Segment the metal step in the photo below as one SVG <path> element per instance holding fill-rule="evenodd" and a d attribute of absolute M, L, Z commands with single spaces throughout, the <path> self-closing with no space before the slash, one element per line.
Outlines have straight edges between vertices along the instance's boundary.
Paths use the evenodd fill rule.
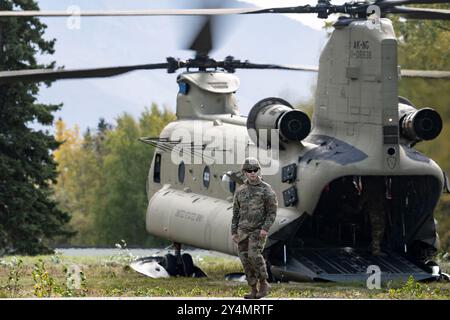
<path fill-rule="evenodd" d="M 271 268 L 272 273 L 276 278 L 281 279 L 297 281 L 321 281 L 344 282 L 357 282 L 366 281 L 372 273 L 368 270 L 369 266 L 378 266 L 381 271 L 381 281 L 396 280 L 401 280 L 405 281 L 412 275 L 416 281 L 419 281 L 434 277 L 432 274 L 425 271 L 398 254 L 393 252 L 387 253 L 387 256 L 373 256 L 369 251 L 350 248 L 324 248 L 322 249 L 288 249 L 286 265 L 272 265 Z"/>

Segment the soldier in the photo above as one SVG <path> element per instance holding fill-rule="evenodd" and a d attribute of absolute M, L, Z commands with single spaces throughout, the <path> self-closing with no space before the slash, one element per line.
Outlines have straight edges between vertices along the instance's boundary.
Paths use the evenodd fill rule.
<path fill-rule="evenodd" d="M 247 299 L 252 299 L 264 297 L 269 293 L 270 287 L 267 281 L 268 275 L 265 260 L 262 254 L 266 241 L 269 230 L 275 220 L 277 208 L 277 199 L 276 195 L 269 184 L 263 182 L 258 174 L 260 170 L 260 165 L 258 160 L 254 158 L 246 158 L 242 166 L 242 170 L 246 176 L 246 180 L 236 191 L 233 204 L 233 214 L 231 231 L 233 241 L 237 243 L 239 256 L 243 266 L 248 284 L 251 288 L 251 292 L 243 297 Z M 258 280 L 260 285 L 258 290 L 257 286 Z"/>
<path fill-rule="evenodd" d="M 381 250 L 381 243 L 384 235 L 385 225 L 385 213 L 384 209 L 385 201 L 385 181 L 384 177 L 376 176 L 364 176 L 362 179 L 362 183 L 361 202 L 360 200 L 359 208 L 363 210 L 368 214 L 372 231 L 372 244 L 371 246 L 372 254 L 376 256 L 387 256 Z"/>

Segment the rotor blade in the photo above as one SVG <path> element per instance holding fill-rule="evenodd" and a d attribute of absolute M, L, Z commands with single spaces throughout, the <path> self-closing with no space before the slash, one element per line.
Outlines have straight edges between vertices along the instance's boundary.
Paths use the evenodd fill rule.
<path fill-rule="evenodd" d="M 45 69 L 20 70 L 14 71 L 0 71 L 0 83 L 7 83 L 20 81 L 31 82 L 36 82 L 52 80 L 89 78 L 108 77 L 114 76 L 137 70 L 164 69 L 169 68 L 170 64 L 168 63 L 161 63 L 157 64 L 149 64 L 128 66 L 112 67 L 89 69 L 79 69 L 67 70 L 61 69 L 57 70 Z"/>
<path fill-rule="evenodd" d="M 292 7 L 284 7 L 266 8 L 257 10 L 250 12 L 244 14 L 252 14 L 275 13 L 289 14 L 312 13 L 317 13 L 317 17 L 322 19 L 326 19 L 329 15 L 337 13 L 354 14 L 358 14 L 366 11 L 366 6 L 359 5 L 352 2 L 346 3 L 342 5 L 333 5 L 324 1 L 316 6 L 312 6 L 308 5 Z"/>
<path fill-rule="evenodd" d="M 393 7 L 386 10 L 386 13 L 392 13 L 399 14 L 407 18 L 414 19 L 428 19 L 435 20 L 433 19 L 446 20 L 450 20 L 450 10 L 440 9 L 417 8 L 405 7 Z"/>
<path fill-rule="evenodd" d="M 221 9 L 158 9 L 136 10 L 125 10 L 103 11 L 88 11 L 80 12 L 67 10 L 69 11 L 0 11 L 0 17 L 24 17 L 22 16 L 31 17 L 69 17 L 73 16 L 92 17 L 124 16 L 168 16 L 181 15 L 183 16 L 190 15 L 194 16 L 199 15 L 215 15 L 238 14 L 250 13 L 259 9 L 255 8 L 223 8 Z"/>
<path fill-rule="evenodd" d="M 450 71 L 426 70 L 417 70 L 403 69 L 400 76 L 408 78 L 419 78 L 442 79 L 450 79 Z M 244 65 L 237 68 L 244 69 L 272 69 L 291 70 L 296 71 L 319 72 L 319 67 L 309 66 L 283 65 L 262 64 L 247 63 Z"/>
<path fill-rule="evenodd" d="M 318 7 L 316 6 L 304 5 L 305 6 L 285 7 L 281 7 L 267 8 L 255 10 L 248 13 L 317 13 L 318 11 Z"/>
<path fill-rule="evenodd" d="M 386 7 L 402 5 L 417 4 L 432 4 L 447 3 L 450 1 L 446 0 L 379 0 L 374 3 L 374 4 L 379 6 L 382 7 Z"/>
<path fill-rule="evenodd" d="M 401 77 L 416 78 L 446 79 L 450 79 L 450 71 L 441 71 L 421 70 L 401 70 Z"/>
<path fill-rule="evenodd" d="M 350 2 L 340 5 L 331 5 L 330 3 L 324 2 L 314 6 L 307 5 L 294 7 L 256 8 L 245 8 L 193 9 L 154 9 L 132 10 L 93 11 L 88 11 L 80 12 L 71 10 L 63 11 L 0 11 L 0 17 L 72 17 L 76 16 L 83 17 L 98 17 L 121 16 L 175 16 L 179 15 L 184 16 L 212 16 L 217 15 L 240 14 L 282 13 L 318 13 L 319 18 L 325 18 L 334 13 L 358 13 L 366 8 Z M 425 4 L 448 3 L 448 0 L 381 0 L 373 3 L 390 12 L 391 7 L 400 5 L 417 4 Z M 440 19 L 436 12 L 434 15 L 429 14 L 424 18 L 429 19 Z M 401 12 L 391 12 L 395 14 Z M 448 19 L 445 14 L 444 19 Z"/>
<path fill-rule="evenodd" d="M 200 31 L 197 35 L 190 47 L 189 49 L 192 50 L 196 51 L 197 56 L 207 56 L 212 49 L 213 47 L 213 40 L 211 30 L 211 19 L 212 18 L 208 17 L 205 23 Z"/>
<path fill-rule="evenodd" d="M 295 71 L 318 72 L 320 67 L 310 66 L 286 65 L 262 64 L 257 64 L 246 62 L 240 62 L 240 64 L 235 64 L 235 69 L 269 69 L 290 70 Z M 441 79 L 450 79 L 450 71 L 426 70 L 416 70 L 402 69 L 401 72 L 401 76 L 407 78 L 418 78 Z"/>
<path fill-rule="evenodd" d="M 209 66 L 205 66 L 208 67 L 223 68 L 229 72 L 233 72 L 237 69 L 270 69 L 287 70 L 298 71 L 317 72 L 319 68 L 315 67 L 306 66 L 290 65 L 266 64 L 260 64 L 252 63 L 248 61 L 242 61 L 234 59 L 235 58 L 231 56 L 227 56 L 224 61 L 217 61 L 211 60 L 212 64 Z"/>
<path fill-rule="evenodd" d="M 238 66 L 235 68 L 244 69 L 271 69 L 290 70 L 297 71 L 316 72 L 320 71 L 318 67 L 310 66 L 284 65 L 263 64 L 259 64 L 247 63 L 243 62 L 242 66 Z M 450 79 L 450 71 L 426 70 L 418 70 L 402 69 L 401 72 L 401 76 L 407 78 L 419 78 L 442 79 Z"/>
<path fill-rule="evenodd" d="M 238 69 L 271 69 L 286 70 L 299 71 L 314 72 L 318 72 L 318 68 L 316 67 L 302 66 L 292 65 L 288 65 L 266 64 L 258 64 L 246 62 L 241 62 L 240 65 L 236 65 L 235 68 Z"/>

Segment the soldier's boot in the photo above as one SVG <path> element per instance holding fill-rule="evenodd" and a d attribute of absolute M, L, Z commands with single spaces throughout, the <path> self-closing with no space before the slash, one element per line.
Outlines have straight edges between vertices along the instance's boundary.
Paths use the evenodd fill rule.
<path fill-rule="evenodd" d="M 267 281 L 266 279 L 261 279 L 260 282 L 260 286 L 259 291 L 256 296 L 257 299 L 264 297 L 268 295 L 271 287 Z"/>
<path fill-rule="evenodd" d="M 245 295 L 244 294 L 244 299 L 257 299 L 258 289 L 257 291 L 257 286 L 256 284 L 252 286 L 251 287 L 251 292 Z"/>
<path fill-rule="evenodd" d="M 379 256 L 384 257 L 388 255 L 384 253 L 381 250 L 381 248 L 380 243 L 376 242 L 374 242 L 372 246 L 372 255 L 375 256 Z"/>

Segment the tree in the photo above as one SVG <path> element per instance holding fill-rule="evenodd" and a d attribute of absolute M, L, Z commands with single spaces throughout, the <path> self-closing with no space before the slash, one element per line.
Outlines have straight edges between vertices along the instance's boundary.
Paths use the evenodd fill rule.
<path fill-rule="evenodd" d="M 69 240 L 69 244 L 86 245 L 95 245 L 96 232 L 93 228 L 92 208 L 95 201 L 93 194 L 97 188 L 100 179 L 99 164 L 96 157 L 92 138 L 89 130 L 82 139 L 77 125 L 73 129 L 67 128 L 63 120 L 59 119 L 56 123 L 56 137 L 57 141 L 62 143 L 58 150 L 54 151 L 54 157 L 58 164 L 58 177 L 57 182 L 54 186 L 56 199 L 58 203 L 59 208 L 70 213 L 72 218 L 69 224 L 70 228 L 76 231 L 76 235 Z M 61 242 L 67 244 L 67 239 L 57 239 Z"/>
<path fill-rule="evenodd" d="M 145 188 L 148 171 L 152 160 L 154 149 L 150 146 L 139 142 L 138 138 L 145 136 L 157 136 L 166 124 L 175 119 L 174 114 L 168 111 L 160 112 L 156 105 L 152 105 L 151 112 L 147 109 L 142 113 L 138 123 L 130 115 L 124 114 L 117 119 L 117 127 L 107 133 L 105 144 L 106 153 L 101 171 L 103 176 L 102 187 L 97 190 L 96 199 L 98 199 L 95 206 L 95 224 L 100 243 L 109 245 L 124 239 L 128 244 L 141 245 L 155 245 L 160 243 L 147 233 L 145 229 L 145 215 L 148 202 Z"/>
<path fill-rule="evenodd" d="M 401 20 L 397 18 L 393 20 L 399 43 L 398 51 L 399 65 L 404 69 L 445 70 L 450 70 L 450 22 L 438 20 Z M 434 159 L 445 171 L 450 172 L 450 152 L 446 151 L 450 149 L 450 142 L 448 138 L 450 135 L 450 110 L 447 103 L 450 101 L 449 80 L 435 79 L 409 79 L 405 78 L 400 80 L 399 90 L 399 94 L 407 98 L 415 104 L 418 108 L 431 107 L 438 111 L 442 118 L 444 125 L 443 130 L 438 138 L 432 141 L 417 144 L 417 148 L 422 152 Z M 449 4 L 435 4 L 425 6 L 427 7 L 449 9 Z"/>
<path fill-rule="evenodd" d="M 77 127 L 67 128 L 61 119 L 56 122 L 56 139 L 63 144 L 54 154 L 55 158 L 58 162 L 59 175 L 57 183 L 54 187 L 60 208 L 72 214 L 72 219 L 69 225 L 72 229 L 77 231 L 77 235 L 70 239 L 70 244 L 81 245 L 111 245 L 123 239 L 130 245 L 154 246 L 162 243 L 146 233 L 145 226 L 145 215 L 148 202 L 145 188 L 147 175 L 154 151 L 152 146 L 137 141 L 141 136 L 158 136 L 168 122 L 175 120 L 175 115 L 168 110 L 160 111 L 154 103 L 150 111 L 146 108 L 137 122 L 128 114 L 121 115 L 117 120 L 117 126 L 113 127 L 101 118 L 94 134 L 89 128 L 81 138 Z"/>
<path fill-rule="evenodd" d="M 450 22 L 438 20 L 407 20 L 393 19 L 394 25 L 399 41 L 399 64 L 405 69 L 450 70 Z M 443 122 L 443 129 L 439 137 L 434 140 L 418 143 L 416 148 L 436 161 L 446 173 L 450 175 L 450 139 L 450 109 L 448 105 L 450 99 L 449 80 L 405 79 L 400 80 L 399 94 L 409 99 L 419 108 L 426 107 L 432 107 L 441 115 Z M 435 216 L 438 221 L 437 227 L 441 240 L 441 245 L 444 250 L 449 247 L 450 231 L 449 233 L 450 219 L 449 211 L 450 205 L 450 196 L 445 194 L 441 199 L 435 212 Z M 433 4 L 425 7 L 449 9 L 449 4 Z"/>
<path fill-rule="evenodd" d="M 105 143 L 108 132 L 112 130 L 112 126 L 104 121 L 104 119 L 100 119 L 96 133 L 92 134 L 89 128 L 81 138 L 77 124 L 72 128 L 67 128 L 63 120 L 59 119 L 56 123 L 56 138 L 58 142 L 62 143 L 58 150 L 54 151 L 54 157 L 58 164 L 58 177 L 57 182 L 54 186 L 56 198 L 58 205 L 61 209 L 70 213 L 72 218 L 68 226 L 77 233 L 68 242 L 67 239 L 57 239 L 59 244 L 84 245 L 88 245 L 92 246 L 97 244 L 99 234 L 95 228 L 93 211 L 98 201 L 97 196 L 103 180 L 103 161 L 107 151 Z"/>
<path fill-rule="evenodd" d="M 45 105 L 36 103 L 36 96 L 40 86 L 32 83 L 0 84 L 0 251 L 4 253 L 33 254 L 49 252 L 49 240 L 56 236 L 67 236 L 71 234 L 63 226 L 71 219 L 68 214 L 58 209 L 54 200 L 51 184 L 56 182 L 56 165 L 52 157 L 51 151 L 56 150 L 59 144 L 48 131 L 31 129 L 29 125 L 34 122 L 45 126 L 53 123 L 52 113 L 60 108 L 60 105 Z M 38 65 L 34 56 L 37 51 L 46 54 L 52 54 L 55 40 L 47 41 L 42 38 L 46 26 L 34 18 L 0 18 L 0 69 L 7 70 L 53 67 L 54 63 L 47 65 Z M 38 10 L 37 4 L 31 0 L 0 0 L 0 10 Z"/>
<path fill-rule="evenodd" d="M 139 121 L 142 136 L 146 136 L 153 137 L 159 136 L 163 128 L 169 123 L 176 120 L 176 117 L 174 113 L 165 108 L 163 111 L 160 111 L 158 107 L 155 103 L 152 103 L 150 110 L 146 107 L 141 114 Z"/>

